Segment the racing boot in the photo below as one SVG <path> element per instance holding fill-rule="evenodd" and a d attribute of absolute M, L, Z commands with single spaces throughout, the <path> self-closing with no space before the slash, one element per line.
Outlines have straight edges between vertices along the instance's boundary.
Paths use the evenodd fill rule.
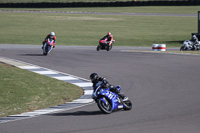
<path fill-rule="evenodd" d="M 128 100 L 128 96 L 127 98 L 124 94 L 119 93 L 119 95 L 118 93 L 119 97 L 121 97 L 123 102 Z"/>

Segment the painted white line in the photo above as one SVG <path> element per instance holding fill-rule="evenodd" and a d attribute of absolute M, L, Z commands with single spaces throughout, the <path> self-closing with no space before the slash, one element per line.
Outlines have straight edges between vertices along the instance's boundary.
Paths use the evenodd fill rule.
<path fill-rule="evenodd" d="M 36 116 L 36 113 L 30 112 L 26 113 L 24 113 L 16 115 L 9 115 L 12 117 L 31 117 Z"/>
<path fill-rule="evenodd" d="M 34 111 L 37 115 L 46 114 L 58 111 L 62 110 L 60 109 L 53 109 L 51 110 L 42 111 L 38 110 Z"/>
<path fill-rule="evenodd" d="M 93 90 L 85 90 L 84 93 L 84 95 L 92 95 L 93 94 Z"/>
<path fill-rule="evenodd" d="M 57 72 L 51 71 L 31 71 L 39 74 L 59 74 Z"/>
<path fill-rule="evenodd" d="M 68 102 L 71 103 L 88 103 L 93 102 L 93 99 L 79 99 L 75 100 L 71 101 L 73 102 Z"/>
<path fill-rule="evenodd" d="M 92 87 L 92 83 L 88 82 L 84 82 L 80 83 L 73 83 L 73 84 L 78 86 L 81 87 Z"/>
<path fill-rule="evenodd" d="M 19 68 L 24 69 L 41 69 L 39 67 L 33 66 L 18 66 Z"/>
<path fill-rule="evenodd" d="M 58 111 L 62 110 L 60 109 L 51 109 L 53 110 L 49 110 L 43 111 L 38 110 L 31 112 L 23 113 L 16 115 L 9 115 L 12 117 L 31 117 L 43 114 L 45 114 Z"/>
<path fill-rule="evenodd" d="M 79 79 L 69 76 L 60 76 L 58 77 L 51 77 L 59 80 L 77 80 Z"/>

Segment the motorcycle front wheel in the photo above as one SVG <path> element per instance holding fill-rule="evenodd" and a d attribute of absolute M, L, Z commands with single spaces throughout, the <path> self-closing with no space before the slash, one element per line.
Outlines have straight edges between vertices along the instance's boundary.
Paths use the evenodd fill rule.
<path fill-rule="evenodd" d="M 43 51 L 43 55 L 45 55 L 45 57 L 48 53 L 46 49 L 44 50 Z"/>
<path fill-rule="evenodd" d="M 132 108 L 132 102 L 129 100 L 125 101 L 123 102 L 124 108 L 124 110 L 131 110 Z"/>
<path fill-rule="evenodd" d="M 106 48 L 107 51 L 110 51 L 112 48 L 112 43 L 109 47 L 109 44 Z"/>
<path fill-rule="evenodd" d="M 48 54 L 48 47 L 46 43 L 43 47 L 43 55 L 47 56 L 46 55 Z"/>
<path fill-rule="evenodd" d="M 106 103 L 103 102 L 102 100 L 99 99 L 99 100 L 97 100 L 97 104 L 99 108 L 103 113 L 108 114 L 112 113 L 112 107 L 111 104 L 107 101 L 107 99 L 105 99 Z M 108 103 L 106 104 L 106 103 Z"/>
<path fill-rule="evenodd" d="M 97 51 L 101 50 L 100 49 L 100 45 L 97 46 Z"/>

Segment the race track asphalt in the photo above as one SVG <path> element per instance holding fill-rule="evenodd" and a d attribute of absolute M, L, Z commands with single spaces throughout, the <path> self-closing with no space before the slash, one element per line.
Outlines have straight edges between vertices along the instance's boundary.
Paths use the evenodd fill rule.
<path fill-rule="evenodd" d="M 96 51 L 96 47 L 84 46 L 58 46 L 47 56 L 42 56 L 41 46 L 27 45 L 6 45 L 0 44 L 0 56 L 19 60 L 51 69 L 89 79 L 89 75 L 93 72 L 97 72 L 101 76 L 106 77 L 109 82 L 114 85 L 121 85 L 123 91 L 131 100 L 133 104 L 132 110 L 128 111 L 118 111 L 108 115 L 102 114 L 95 103 L 90 105 L 79 108 L 52 114 L 48 114 L 28 119 L 4 123 L 0 124 L 0 133 L 100 133 L 104 132 L 109 133 L 190 133 L 196 133 L 200 132 L 200 79 L 199 81 L 200 73 L 200 55 L 190 55 L 142 52 L 126 52 L 121 50 L 128 50 L 136 48 L 124 47 L 115 47 L 110 51 Z"/>

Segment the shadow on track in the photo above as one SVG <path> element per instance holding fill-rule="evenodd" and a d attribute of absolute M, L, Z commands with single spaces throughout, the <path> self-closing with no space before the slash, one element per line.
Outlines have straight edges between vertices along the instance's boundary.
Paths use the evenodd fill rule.
<path fill-rule="evenodd" d="M 42 54 L 20 54 L 20 56 L 45 56 Z"/>
<path fill-rule="evenodd" d="M 49 114 L 47 115 L 58 116 L 86 116 L 99 115 L 105 115 L 100 111 L 90 111 L 92 112 L 86 111 L 76 111 L 78 112 L 65 113 L 61 113 Z"/>

